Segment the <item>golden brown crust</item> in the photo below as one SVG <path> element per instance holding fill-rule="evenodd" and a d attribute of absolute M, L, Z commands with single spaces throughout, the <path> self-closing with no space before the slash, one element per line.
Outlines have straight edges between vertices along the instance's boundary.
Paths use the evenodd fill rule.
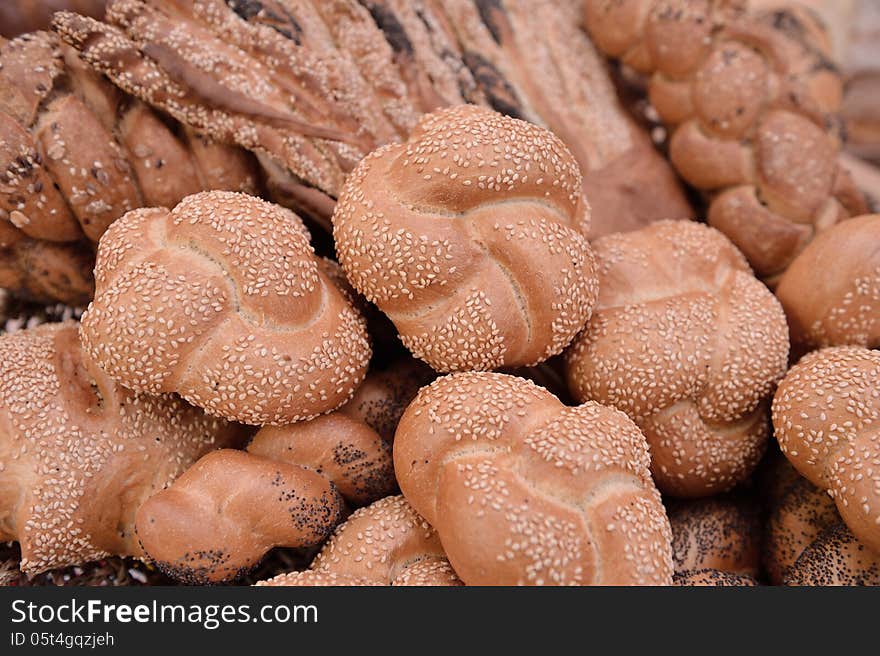
<path fill-rule="evenodd" d="M 679 574 L 691 570 L 712 569 L 734 574 L 755 577 L 759 571 L 762 541 L 760 519 L 756 508 L 747 499 L 730 496 L 720 496 L 707 499 L 691 500 L 666 505 L 673 536 L 673 557 L 675 572 Z"/>
<path fill-rule="evenodd" d="M 766 287 L 755 278 L 741 254 L 719 231 L 690 221 L 659 222 L 637 232 L 608 236 L 594 242 L 601 290 L 595 313 L 585 329 L 567 352 L 567 379 L 574 396 L 581 401 L 590 399 L 622 409 L 642 428 L 651 446 L 653 474 L 661 490 L 674 496 L 697 497 L 724 491 L 747 477 L 762 455 L 768 435 L 768 397 L 787 368 L 788 333 L 782 308 Z"/>
<path fill-rule="evenodd" d="M 332 483 L 322 475 L 302 466 L 225 448 L 202 457 L 167 488 L 151 496 L 139 507 L 136 517 L 137 536 L 146 554 L 164 573 L 186 583 L 195 584 L 215 583 L 234 580 L 255 566 L 270 549 L 277 546 L 308 547 L 322 542 L 340 519 L 343 510 L 341 498 Z"/>
<path fill-rule="evenodd" d="M 795 6 L 767 12 L 746 13 L 745 2 L 721 0 L 584 0 L 585 22 L 600 50 L 650 76 L 649 94 L 662 119 L 674 130 L 670 142 L 671 160 L 680 174 L 694 186 L 710 195 L 709 223 L 723 231 L 744 253 L 761 277 L 773 281 L 815 235 L 848 216 L 865 213 L 864 199 L 840 193 L 837 187 L 839 138 L 837 133 L 842 86 L 839 75 L 827 55 L 828 41 L 813 14 Z"/>
<path fill-rule="evenodd" d="M 591 248 L 583 234 L 590 212 L 581 192 L 581 177 L 576 163 L 563 144 L 548 130 L 477 107 L 465 105 L 427 115 L 406 144 L 387 146 L 365 158 L 348 180 L 333 217 L 335 239 L 340 261 L 354 287 L 392 319 L 406 347 L 439 371 L 491 368 L 534 364 L 560 352 L 588 319 L 596 294 Z"/>
<path fill-rule="evenodd" d="M 781 449 L 797 470 L 811 482 L 831 495 L 843 520 L 857 538 L 869 548 L 880 552 L 880 471 L 875 464 L 880 456 L 880 352 L 853 346 L 829 347 L 809 354 L 790 369 L 780 384 L 773 402 L 773 426 Z"/>
<path fill-rule="evenodd" d="M 671 580 L 672 566 L 669 523 L 656 488 L 650 478 L 648 449 L 643 435 L 623 413 L 592 403 L 573 408 L 563 406 L 551 393 L 524 379 L 493 373 L 458 373 L 441 378 L 422 390 L 403 415 L 395 436 L 394 459 L 398 480 L 405 497 L 436 529 L 455 571 L 467 584 L 486 585 L 668 584 Z"/>
<path fill-rule="evenodd" d="M 436 533 L 426 521 L 413 510 L 412 506 L 401 496 L 385 498 L 355 512 L 338 528 L 307 571 L 283 574 L 257 584 L 272 586 L 350 586 L 383 585 L 454 586 L 462 584 L 449 564 Z"/>
<path fill-rule="evenodd" d="M 241 430 L 218 419 L 212 419 L 173 396 L 149 396 L 129 391 L 110 381 L 80 348 L 76 323 L 46 325 L 0 337 L 0 359 L 4 363 L 0 389 L 0 539 L 20 541 L 23 571 L 29 574 L 113 555 L 140 555 L 134 531 L 134 514 L 143 500 L 173 480 L 200 456 L 214 448 L 238 444 Z"/>
<path fill-rule="evenodd" d="M 880 215 L 868 215 L 845 221 L 816 237 L 792 263 L 779 282 L 777 294 L 787 314 L 791 332 L 792 343 L 807 349 L 843 345 L 852 345 L 873 348 L 880 348 Z"/>
<path fill-rule="evenodd" d="M 363 379 L 371 352 L 363 319 L 318 265 L 304 226 L 294 213 L 251 196 L 229 192 L 205 192 L 184 198 L 173 210 L 145 209 L 130 213 L 112 225 L 100 242 L 96 271 L 96 297 L 83 316 L 84 345 L 105 370 L 130 388 L 153 393 L 174 391 L 213 414 L 250 424 L 282 424 L 309 418 L 334 409 L 349 399 Z"/>

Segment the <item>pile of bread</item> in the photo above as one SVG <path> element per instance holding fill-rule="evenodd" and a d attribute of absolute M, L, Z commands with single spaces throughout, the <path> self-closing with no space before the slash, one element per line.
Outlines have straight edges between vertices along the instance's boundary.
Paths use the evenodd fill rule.
<path fill-rule="evenodd" d="M 797 5 L 758 11 L 731 0 L 314 0 L 110 0 L 103 21 L 69 12 L 55 13 L 52 29 L 0 42 L 0 285 L 22 300 L 89 304 L 81 319 L 26 328 L 0 336 L 0 539 L 20 543 L 22 571 L 29 575 L 111 556 L 137 557 L 184 584 L 241 582 L 276 547 L 314 554 L 309 568 L 260 581 L 266 585 L 634 585 L 876 584 L 880 570 L 880 219 L 839 159 L 841 86 L 820 21 Z M 619 100 L 604 56 L 647 76 L 648 96 L 670 133 L 668 163 Z"/>

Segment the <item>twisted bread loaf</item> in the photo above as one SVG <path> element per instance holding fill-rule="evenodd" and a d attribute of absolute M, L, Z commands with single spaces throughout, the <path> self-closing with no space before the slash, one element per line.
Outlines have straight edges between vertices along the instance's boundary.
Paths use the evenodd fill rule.
<path fill-rule="evenodd" d="M 212 419 L 170 395 L 153 397 L 132 392 L 113 383 L 80 348 L 76 323 L 46 325 L 0 337 L 0 359 L 3 363 L 0 387 L 0 540 L 19 540 L 22 552 L 21 570 L 30 575 L 55 567 L 82 563 L 109 555 L 141 555 L 134 531 L 135 512 L 144 499 L 174 479 L 199 457 L 211 449 L 238 444 L 241 430 L 218 419 Z"/>
<path fill-rule="evenodd" d="M 593 199 L 599 232 L 630 229 L 661 218 L 684 218 L 692 212 L 671 169 L 621 106 L 598 53 L 580 27 L 580 13 L 577 0 L 311 0 L 254 2 L 213 0 L 115 0 L 104 23 L 67 13 L 56 15 L 55 27 L 95 68 L 109 76 L 118 86 L 222 141 L 232 141 L 259 154 L 273 197 L 286 205 L 328 218 L 345 178 L 361 157 L 379 146 L 407 138 L 422 113 L 467 102 L 489 106 L 505 114 L 548 127 L 570 144 L 585 176 L 584 186 Z"/>
<path fill-rule="evenodd" d="M 672 571 L 669 524 L 658 493 L 650 477 L 648 447 L 638 428 L 622 413 L 591 402 L 575 408 L 563 406 L 552 394 L 527 380 L 495 373 L 461 373 L 444 377 L 422 389 L 402 417 L 395 436 L 394 463 L 401 490 L 409 502 L 436 529 L 452 566 L 465 583 L 480 585 L 664 584 L 670 582 Z"/>
<path fill-rule="evenodd" d="M 780 456 L 770 469 L 772 480 L 767 496 L 769 514 L 766 525 L 763 563 L 769 579 L 773 585 L 782 585 L 789 570 L 808 546 L 812 544 L 823 530 L 840 521 L 834 502 L 825 491 L 815 486 L 797 472 L 785 457 Z"/>
<path fill-rule="evenodd" d="M 64 10 L 73 11 L 95 17 L 99 17 L 103 14 L 107 0 L 4 0 L 0 5 L 0 36 L 11 38 L 23 33 L 48 28 L 52 14 L 57 11 Z"/>
<path fill-rule="evenodd" d="M 342 515 L 343 505 L 335 486 L 325 477 L 303 466 L 272 460 L 226 448 L 204 456 L 184 473 L 168 488 L 150 497 L 138 509 L 136 517 L 137 536 L 146 554 L 166 574 L 187 583 L 202 584 L 233 580 L 244 574 L 258 563 L 269 549 L 277 546 L 304 547 L 318 544 L 327 537 Z"/>
<path fill-rule="evenodd" d="M 75 52 L 48 33 L 33 33 L 0 45 L 0 258 L 0 285 L 22 295 L 45 301 L 59 300 L 71 304 L 85 304 L 91 296 L 94 246 L 109 224 L 126 212 L 143 205 L 172 206 L 187 195 L 205 188 L 255 190 L 255 176 L 250 156 L 235 148 L 214 144 L 185 129 L 177 134 L 145 104 L 121 93 L 80 62 Z"/>
<path fill-rule="evenodd" d="M 760 519 L 755 508 L 744 499 L 726 496 L 673 503 L 667 507 L 673 538 L 672 544 L 674 568 L 676 574 L 699 570 L 717 570 L 728 573 L 755 577 L 760 567 L 761 544 L 762 540 Z"/>
<path fill-rule="evenodd" d="M 870 549 L 880 552 L 880 469 L 875 465 L 880 457 L 880 352 L 857 347 L 844 346 L 828 348 L 808 354 L 790 369 L 780 384 L 773 401 L 773 426 L 782 451 L 797 470 L 811 482 L 831 495 L 843 520 L 861 542 Z"/>
<path fill-rule="evenodd" d="M 372 370 L 350 401 L 331 413 L 309 420 L 281 426 L 261 427 L 247 448 L 248 452 L 274 460 L 307 466 L 330 479 L 348 503 L 356 506 L 364 505 L 393 493 L 397 487 L 392 460 L 391 444 L 400 416 L 421 387 L 432 379 L 430 369 L 413 360 L 405 359 L 394 363 L 384 371 Z"/>
<path fill-rule="evenodd" d="M 874 348 L 880 347 L 880 215 L 868 215 L 846 221 L 821 234 L 794 260 L 780 280 L 776 293 L 787 314 L 793 344 L 808 348 L 842 345 L 852 345 Z"/>
<path fill-rule="evenodd" d="M 752 576 L 720 570 L 708 568 L 700 570 L 686 570 L 676 573 L 673 578 L 673 584 L 677 586 L 686 587 L 751 587 L 759 585 Z"/>
<path fill-rule="evenodd" d="M 146 209 L 131 212 L 112 225 L 100 243 L 96 271 L 96 296 L 81 320 L 85 346 L 106 372 L 130 388 L 154 393 L 173 391 L 212 414 L 251 424 L 289 423 L 332 410 L 348 400 L 365 375 L 370 349 L 363 320 L 319 266 L 302 223 L 292 212 L 250 196 L 228 192 L 207 192 L 187 197 L 172 210 Z"/>
<path fill-rule="evenodd" d="M 868 549 L 856 539 L 844 523 L 837 523 L 821 532 L 816 540 L 807 547 L 793 565 L 787 571 L 784 584 L 798 586 L 880 586 L 880 555 Z"/>
<path fill-rule="evenodd" d="M 847 217 L 865 213 L 865 203 L 837 162 L 839 139 L 836 134 L 842 82 L 827 56 L 823 30 L 810 13 L 796 8 L 753 14 L 745 13 L 742 2 L 723 0 L 584 0 L 587 27 L 599 49 L 642 72 L 650 74 L 650 98 L 664 122 L 674 129 L 670 144 L 671 160 L 680 174 L 693 186 L 712 194 L 708 222 L 723 232 L 742 250 L 760 277 L 773 281 L 813 236 Z"/>
<path fill-rule="evenodd" d="M 564 145 L 547 130 L 473 106 L 460 106 L 426 116 L 407 143 L 382 148 L 365 159 L 349 179 L 332 218 L 339 260 L 353 285 L 393 320 L 404 344 L 438 371 L 470 370 L 534 364 L 560 352 L 588 320 L 597 291 L 591 250 L 584 234 L 590 210 L 581 193 L 581 177 L 576 163 Z"/>
<path fill-rule="evenodd" d="M 285 573 L 257 584 L 269 586 L 366 586 L 370 585 L 399 586 L 454 586 L 462 584 L 448 562 L 435 532 L 427 522 L 415 512 L 408 502 L 401 496 L 385 498 L 355 512 L 337 530 L 318 555 L 308 571 Z"/>
<path fill-rule="evenodd" d="M 726 490 L 747 477 L 762 455 L 768 435 L 768 397 L 786 369 L 788 352 L 787 328 L 782 308 L 765 286 L 754 278 L 744 258 L 722 234 L 711 228 L 691 222 L 661 222 L 632 233 L 607 236 L 595 242 L 600 293 L 596 311 L 586 328 L 567 352 L 567 376 L 574 396 L 581 401 L 590 399 L 622 409 L 642 428 L 651 446 L 652 472 L 660 490 L 673 496 L 700 497 Z"/>

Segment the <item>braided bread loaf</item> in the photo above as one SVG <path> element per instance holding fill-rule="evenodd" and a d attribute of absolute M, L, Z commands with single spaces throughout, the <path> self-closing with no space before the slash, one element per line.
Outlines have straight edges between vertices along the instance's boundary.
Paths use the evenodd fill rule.
<path fill-rule="evenodd" d="M 415 512 L 408 502 L 400 495 L 385 498 L 355 512 L 338 528 L 307 571 L 283 574 L 257 584 L 271 586 L 368 586 L 372 585 L 397 586 L 456 586 L 462 584 L 448 562 L 435 532 L 427 522 Z"/>
<path fill-rule="evenodd" d="M 791 331 L 792 343 L 805 348 L 845 345 L 853 345 L 874 348 L 880 347 L 880 237 L 880 215 L 869 215 L 849 220 L 830 229 L 818 236 L 792 263 L 779 282 L 776 293 L 786 311 Z"/>
<path fill-rule="evenodd" d="M 711 194 L 708 222 L 726 234 L 744 253 L 760 277 L 773 281 L 813 236 L 845 218 L 866 212 L 864 201 L 837 160 L 839 145 L 837 113 L 841 97 L 841 83 L 836 70 L 827 57 L 823 31 L 810 13 L 796 8 L 753 14 L 745 12 L 743 2 L 731 0 L 583 0 L 587 26 L 598 48 L 639 71 L 650 74 L 650 98 L 664 122 L 674 129 L 670 144 L 671 160 L 680 174 L 692 185 Z"/>
<path fill-rule="evenodd" d="M 150 396 L 132 392 L 113 383 L 81 350 L 75 323 L 45 325 L 0 337 L 0 359 L 3 363 L 0 391 L 0 540 L 18 540 L 22 551 L 21 569 L 28 574 L 84 562 L 110 555 L 141 555 L 134 529 L 135 512 L 144 499 L 173 480 L 202 454 L 217 447 L 237 445 L 243 437 L 239 428 L 209 417 L 172 396 Z"/>
<path fill-rule="evenodd" d="M 75 52 L 48 33 L 33 33 L 0 45 L 0 260 L 0 285 L 21 295 L 44 301 L 58 300 L 71 304 L 85 304 L 91 298 L 94 246 L 109 224 L 128 211 L 144 205 L 172 206 L 187 195 L 205 188 L 255 190 L 255 174 L 250 156 L 236 148 L 214 144 L 185 129 L 176 134 L 163 119 L 139 101 L 121 93 L 81 63 Z"/>
<path fill-rule="evenodd" d="M 206 192 L 185 198 L 173 210 L 145 209 L 131 212 L 111 226 L 100 243 L 96 271 L 96 296 L 81 320 L 85 347 L 106 372 L 132 389 L 154 393 L 173 391 L 212 414 L 251 424 L 281 424 L 311 418 L 347 402 L 364 377 L 371 352 L 364 323 L 344 295 L 323 272 L 309 244 L 306 230 L 296 214 L 248 195 L 225 192 Z"/>
<path fill-rule="evenodd" d="M 590 399 L 622 409 L 642 428 L 651 446 L 652 470 L 657 485 L 665 494 L 687 497 L 707 496 L 730 488 L 748 476 L 763 453 L 768 436 L 768 397 L 787 368 L 788 332 L 782 307 L 765 286 L 755 279 L 741 253 L 717 230 L 692 222 L 659 222 L 635 232 L 605 237 L 594 242 L 600 281 L 598 305 L 589 324 L 567 352 L 567 377 L 574 396 L 581 401 Z"/>
<path fill-rule="evenodd" d="M 669 524 L 656 488 L 650 478 L 648 447 L 641 432 L 624 414 L 591 402 L 575 408 L 563 406 L 551 393 L 524 379 L 493 373 L 464 373 L 448 375 L 423 388 L 404 414 L 395 434 L 394 467 L 404 496 L 437 531 L 454 569 L 466 584 L 487 585 L 668 584 L 672 574 Z"/>
<path fill-rule="evenodd" d="M 790 369 L 780 384 L 773 401 L 773 426 L 781 449 L 797 470 L 811 482 L 831 495 L 843 520 L 861 542 L 870 549 L 880 552 L 880 471 L 876 464 L 880 456 L 880 352 L 859 347 L 843 346 L 828 348 L 808 354 Z"/>
<path fill-rule="evenodd" d="M 318 544 L 327 537 L 342 515 L 342 499 L 331 481 L 315 471 L 300 465 L 277 461 L 226 448 L 204 456 L 165 489 L 147 499 L 136 512 L 137 536 L 147 556 L 166 574 L 187 583 L 202 584 L 234 580 L 253 568 L 271 547 L 306 547 Z"/>
<path fill-rule="evenodd" d="M 474 106 L 461 106 L 427 115 L 406 144 L 386 146 L 366 158 L 348 180 L 332 218 L 339 259 L 354 287 L 393 319 L 404 345 L 438 371 L 470 370 L 534 364 L 560 352 L 586 323 L 597 293 L 591 249 L 584 235 L 590 210 L 581 193 L 581 177 L 576 163 L 564 145 L 547 130 Z"/>
<path fill-rule="evenodd" d="M 221 141 L 234 142 L 257 153 L 276 201 L 328 219 L 348 173 L 362 157 L 377 147 L 407 138 L 422 114 L 450 105 L 472 102 L 547 127 L 568 142 L 585 176 L 584 184 L 597 212 L 597 231 L 630 229 L 659 218 L 686 218 L 693 214 L 669 165 L 653 147 L 647 134 L 636 126 L 618 100 L 601 58 L 582 30 L 578 0 L 275 0 L 256 3 L 237 0 L 114 0 L 104 23 L 68 13 L 56 15 L 55 28 L 94 66 L 122 88 Z"/>

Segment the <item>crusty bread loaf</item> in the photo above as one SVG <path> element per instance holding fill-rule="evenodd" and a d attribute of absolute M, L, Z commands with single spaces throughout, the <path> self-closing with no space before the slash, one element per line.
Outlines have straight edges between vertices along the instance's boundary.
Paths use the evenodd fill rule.
<path fill-rule="evenodd" d="M 21 570 L 30 575 L 52 568 L 80 564 L 109 555 L 141 555 L 134 529 L 135 512 L 143 500 L 170 482 L 205 452 L 218 447 L 237 445 L 243 437 L 239 428 L 206 416 L 172 395 L 152 396 L 132 392 L 112 382 L 81 350 L 76 323 L 44 325 L 0 337 L 0 474 L 0 540 L 18 540 L 22 551 Z"/>
<path fill-rule="evenodd" d="M 436 529 L 453 568 L 465 583 L 479 585 L 668 584 L 672 574 L 669 524 L 657 490 L 650 478 L 648 446 L 638 428 L 621 412 L 592 403 L 565 408 L 550 392 L 524 379 L 501 374 L 472 372 L 448 375 L 423 388 L 402 417 L 395 436 L 394 463 L 401 490 L 409 502 Z"/>
<path fill-rule="evenodd" d="M 204 456 L 165 489 L 147 499 L 136 512 L 137 536 L 146 554 L 164 573 L 186 583 L 201 584 L 235 580 L 255 566 L 269 549 L 277 546 L 306 547 L 318 544 L 327 537 L 342 515 L 343 505 L 338 492 L 329 479 L 306 467 L 270 459 L 231 449 L 223 449 Z"/>
<path fill-rule="evenodd" d="M 172 206 L 185 196 L 207 188 L 255 191 L 256 173 L 251 156 L 238 148 L 214 144 L 177 125 L 176 130 L 146 105 L 122 93 L 83 64 L 74 51 L 49 33 L 32 33 L 0 45 L 0 285 L 35 300 L 85 305 L 93 293 L 94 246 L 109 224 L 128 211 L 144 205 Z"/>
<path fill-rule="evenodd" d="M 806 548 L 797 560 L 786 572 L 785 584 L 794 586 L 880 586 L 880 554 L 872 551 L 859 542 L 845 524 L 837 523 L 821 532 L 815 541 Z"/>
<path fill-rule="evenodd" d="M 161 0 L 115 0 L 104 23 L 67 13 L 56 16 L 55 27 L 96 69 L 108 75 L 120 87 L 222 141 L 232 141 L 259 154 L 273 198 L 291 207 L 328 218 L 346 176 L 365 153 L 408 136 L 421 114 L 454 104 L 475 103 L 549 128 L 570 145 L 584 173 L 584 185 L 598 215 L 594 234 L 639 227 L 656 219 L 691 217 L 692 211 L 671 168 L 620 104 L 602 60 L 582 29 L 579 0 L 355 0 L 243 3 L 201 0 L 169 4 Z"/>
<path fill-rule="evenodd" d="M 684 587 L 750 587 L 757 586 L 758 582 L 752 576 L 713 569 L 703 569 L 701 570 L 686 570 L 676 573 L 673 578 L 674 585 Z"/>
<path fill-rule="evenodd" d="M 453 586 L 462 584 L 448 562 L 435 531 L 412 507 L 401 495 L 385 498 L 355 512 L 337 530 L 315 559 L 310 570 L 283 574 L 257 584 L 271 586 Z"/>
<path fill-rule="evenodd" d="M 828 494 L 800 475 L 785 457 L 777 455 L 776 460 L 769 465 L 767 478 L 771 479 L 766 495 L 768 516 L 766 522 L 763 552 L 763 564 L 772 585 L 782 585 L 789 570 L 806 548 L 814 542 L 822 531 L 840 521 L 834 502 Z"/>
<path fill-rule="evenodd" d="M 590 210 L 581 193 L 581 179 L 577 164 L 560 140 L 547 130 L 479 107 L 465 105 L 427 115 L 406 143 L 384 147 L 363 160 L 349 179 L 332 216 L 339 260 L 353 285 L 393 320 L 404 344 L 438 371 L 470 370 L 534 364 L 560 352 L 588 320 L 597 291 L 591 250 L 584 234 Z"/>
<path fill-rule="evenodd" d="M 3 0 L 0 4 L 0 36 L 10 38 L 17 36 L 23 33 L 47 29 L 53 13 L 60 10 L 73 11 L 98 18 L 102 16 L 107 0 Z"/>
<path fill-rule="evenodd" d="M 773 401 L 773 426 L 781 449 L 797 470 L 811 482 L 831 495 L 843 520 L 861 542 L 870 549 L 880 552 L 880 469 L 876 464 L 880 456 L 880 352 L 859 347 L 843 346 L 823 349 L 804 356 L 786 375 L 780 384 Z"/>
<path fill-rule="evenodd" d="M 776 291 L 788 317 L 793 345 L 808 349 L 842 345 L 852 345 L 874 348 L 880 347 L 880 215 L 867 215 L 845 221 L 817 236 L 792 263 L 780 280 Z"/>
<path fill-rule="evenodd" d="M 279 426 L 262 427 L 254 436 L 247 448 L 248 452 L 274 460 L 306 466 L 330 479 L 348 503 L 355 506 L 365 505 L 395 492 L 397 487 L 392 460 L 392 440 L 398 422 L 406 407 L 421 387 L 434 377 L 428 366 L 406 357 L 393 363 L 383 370 L 372 370 L 350 400 L 335 411 L 310 420 Z"/>
<path fill-rule="evenodd" d="M 322 271 L 308 241 L 306 228 L 293 212 L 250 196 L 229 192 L 206 192 L 185 198 L 173 210 L 145 209 L 131 212 L 112 225 L 100 242 L 96 270 L 96 296 L 81 320 L 85 346 L 107 373 L 132 389 L 153 393 L 175 392 L 212 414 L 249 424 L 281 424 L 314 417 L 346 402 L 364 378 L 370 353 L 364 322 L 343 294 Z"/>
<path fill-rule="evenodd" d="M 692 222 L 660 222 L 636 232 L 608 236 L 594 242 L 600 285 L 599 299 L 591 321 L 567 352 L 568 382 L 577 400 L 590 399 L 622 409 L 642 428 L 651 446 L 653 475 L 662 492 L 675 496 L 702 497 L 728 489 L 749 475 L 762 454 L 768 435 L 768 397 L 787 368 L 788 332 L 782 307 L 766 287 L 755 279 L 741 253 L 717 230 Z"/>
<path fill-rule="evenodd" d="M 650 76 L 649 95 L 662 120 L 674 130 L 670 142 L 670 156 L 678 172 L 692 185 L 710 194 L 709 222 L 727 235 L 742 250 L 759 275 L 772 282 L 815 235 L 843 219 L 866 212 L 864 200 L 852 192 L 852 182 L 838 164 L 841 79 L 827 55 L 828 42 L 813 14 L 793 6 L 778 11 L 750 14 L 744 10 L 745 3 L 722 0 L 584 0 L 586 23 L 597 46 L 605 53 Z"/>
<path fill-rule="evenodd" d="M 711 569 L 729 573 L 754 577 L 760 570 L 762 535 L 760 518 L 754 503 L 743 495 L 723 495 L 710 498 L 667 503 L 667 509 L 673 537 L 672 541 L 674 570 L 677 574 L 690 571 Z"/>

